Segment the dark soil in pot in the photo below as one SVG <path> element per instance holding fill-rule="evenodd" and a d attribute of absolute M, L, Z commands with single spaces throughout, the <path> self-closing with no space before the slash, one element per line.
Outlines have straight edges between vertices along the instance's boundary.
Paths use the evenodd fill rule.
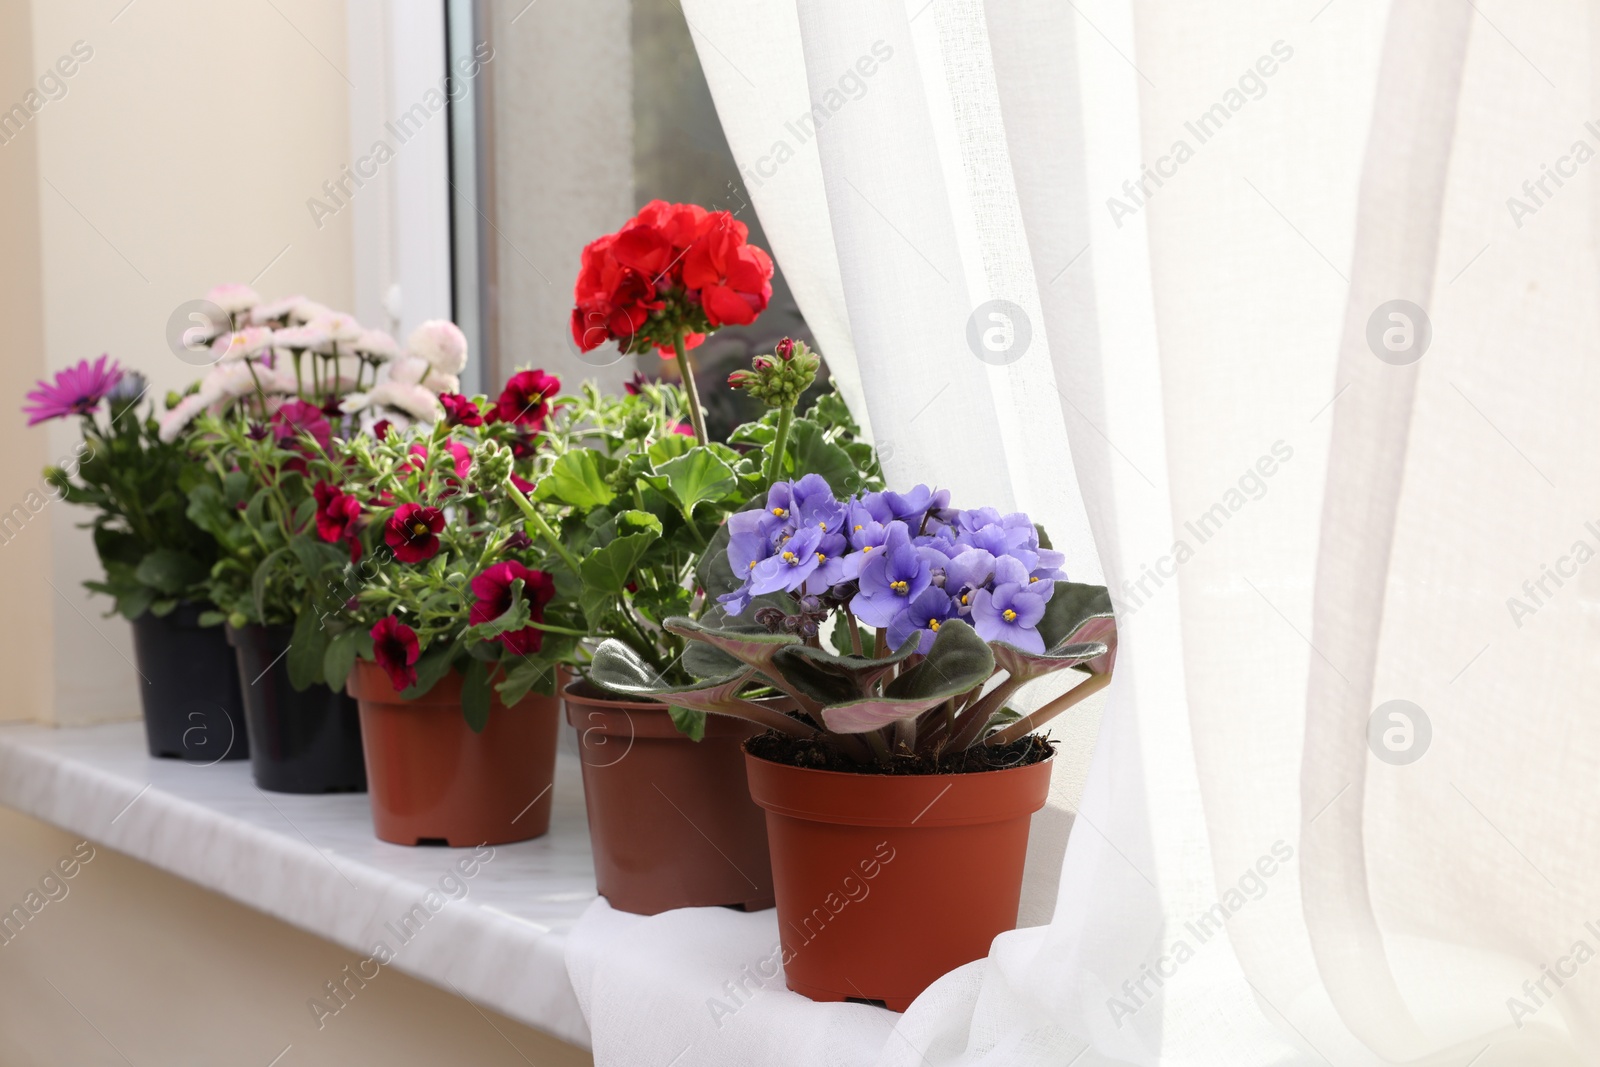
<path fill-rule="evenodd" d="M 221 627 L 200 627 L 198 618 L 210 605 L 181 604 L 166 616 L 158 617 L 147 611 L 132 622 L 136 664 L 149 752 L 152 756 L 206 763 L 249 758 L 249 747 L 237 662 Z"/>
<path fill-rule="evenodd" d="M 240 629 L 228 628 L 228 640 L 236 651 L 243 693 L 253 777 L 262 790 L 289 793 L 361 792 L 367 789 L 357 702 L 346 694 L 319 683 L 297 691 L 290 682 L 286 655 L 293 627 L 252 625 Z"/>

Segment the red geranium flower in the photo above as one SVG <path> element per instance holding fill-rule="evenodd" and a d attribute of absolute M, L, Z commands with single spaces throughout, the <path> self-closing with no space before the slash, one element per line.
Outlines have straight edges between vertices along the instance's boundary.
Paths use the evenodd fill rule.
<path fill-rule="evenodd" d="M 550 410 L 550 399 L 560 391 L 559 379 L 540 370 L 526 370 L 513 375 L 498 398 L 496 409 L 499 420 L 536 431 L 542 429 Z"/>
<path fill-rule="evenodd" d="M 765 251 L 747 243 L 748 228 L 724 211 L 708 217 L 705 227 L 685 255 L 682 275 L 683 285 L 698 292 L 707 321 L 713 329 L 728 324 L 748 325 L 767 307 L 772 295 L 773 263 Z"/>
<path fill-rule="evenodd" d="M 744 324 L 752 321 L 770 302 L 773 264 L 765 252 L 747 243 L 748 229 L 727 211 L 709 212 L 696 205 L 652 201 L 615 234 L 605 235 L 584 248 L 575 287 L 571 329 L 576 346 L 587 352 L 612 339 L 627 353 L 655 348 L 665 357 L 674 355 L 673 338 L 681 337 L 687 349 L 700 344 L 708 331 L 729 323 Z"/>
<path fill-rule="evenodd" d="M 400 506 L 388 520 L 385 530 L 385 542 L 394 552 L 399 561 L 407 563 L 423 562 L 436 555 L 440 547 L 438 535 L 445 525 L 444 513 L 437 508 L 408 503 Z"/>
<path fill-rule="evenodd" d="M 465 426 L 472 427 L 481 426 L 484 421 L 483 415 L 472 400 L 460 394 L 452 393 L 439 394 L 438 398 L 446 413 L 446 423 L 450 426 Z"/>
<path fill-rule="evenodd" d="M 414 630 L 392 615 L 378 621 L 370 631 L 374 644 L 374 656 L 376 663 L 387 672 L 392 684 L 397 691 L 406 689 L 417 682 L 415 666 L 420 654 L 419 643 Z"/>
<path fill-rule="evenodd" d="M 529 606 L 532 622 L 543 622 L 545 606 L 556 596 L 553 579 L 545 572 L 530 569 L 515 561 L 506 561 L 488 567 L 472 580 L 471 587 L 476 600 L 469 613 L 469 624 L 476 625 L 498 618 L 511 608 L 511 584 L 519 578 L 524 582 L 523 597 Z M 535 626 L 526 627 L 500 635 L 496 640 L 506 650 L 521 655 L 538 652 L 542 644 L 543 631 Z"/>

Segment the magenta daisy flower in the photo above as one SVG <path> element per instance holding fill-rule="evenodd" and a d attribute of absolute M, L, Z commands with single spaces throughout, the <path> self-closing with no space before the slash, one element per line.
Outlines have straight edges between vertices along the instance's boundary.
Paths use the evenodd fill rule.
<path fill-rule="evenodd" d="M 85 360 L 56 374 L 53 382 L 38 381 L 35 389 L 27 394 L 23 413 L 29 416 L 28 426 L 73 414 L 89 415 L 94 413 L 103 399 L 124 376 L 119 364 L 112 362 L 107 366 L 109 355 L 102 355 L 93 365 Z"/>

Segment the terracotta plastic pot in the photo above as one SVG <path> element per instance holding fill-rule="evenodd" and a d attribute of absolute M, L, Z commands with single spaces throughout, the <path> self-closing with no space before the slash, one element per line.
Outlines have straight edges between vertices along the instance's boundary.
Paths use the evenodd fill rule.
<path fill-rule="evenodd" d="M 241 681 L 253 776 L 258 788 L 269 791 L 305 794 L 366 791 L 366 781 L 358 709 L 354 699 L 321 683 L 297 691 L 290 682 L 286 654 L 292 638 L 292 627 L 251 625 L 240 629 L 227 627 L 227 640 L 235 649 Z"/>
<path fill-rule="evenodd" d="M 560 706 L 555 698 L 530 694 L 509 710 L 495 694 L 484 732 L 474 733 L 463 719 L 460 702 L 462 677 L 453 671 L 421 697 L 409 701 L 400 696 L 381 667 L 359 659 L 348 681 L 348 692 L 358 701 L 368 786 L 377 838 L 404 846 L 439 842 L 455 847 L 510 843 L 544 835 L 550 822 Z"/>
<path fill-rule="evenodd" d="M 678 732 L 663 704 L 615 700 L 587 681 L 575 680 L 565 686 L 566 716 L 579 733 L 583 780 L 598 890 L 615 909 L 648 916 L 681 907 L 736 906 L 753 912 L 774 905 L 765 816 L 750 798 L 743 767 L 742 741 L 763 731 L 761 727 L 724 716 L 709 716 L 703 740 L 693 741 Z"/>
<path fill-rule="evenodd" d="M 1053 759 L 1011 769 L 950 775 L 898 776 L 820 771 L 776 763 L 745 753 L 753 800 L 765 809 L 772 852 L 783 964 L 788 988 L 817 1001 L 877 1000 L 901 1012 L 931 983 L 954 968 L 987 955 L 994 936 L 1015 928 L 1031 814 L 1046 801 Z"/>
<path fill-rule="evenodd" d="M 250 757 L 237 663 L 221 626 L 199 627 L 198 616 L 211 605 L 181 604 L 159 619 L 147 611 L 132 622 L 136 667 L 141 677 L 140 694 L 150 756 L 209 763 Z"/>

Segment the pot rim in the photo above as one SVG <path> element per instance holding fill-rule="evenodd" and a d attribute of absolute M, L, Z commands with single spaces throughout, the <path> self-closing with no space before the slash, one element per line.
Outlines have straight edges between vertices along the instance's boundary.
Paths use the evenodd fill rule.
<path fill-rule="evenodd" d="M 753 800 L 771 814 L 813 822 L 843 825 L 930 828 L 994 823 L 1031 815 L 1046 804 L 1056 753 L 1032 763 L 986 771 L 937 774 L 895 775 L 827 770 L 794 766 L 755 755 L 743 748 Z M 951 803 L 930 815 L 931 809 L 953 790 L 961 804 L 960 813 L 953 812 Z M 906 794 L 915 793 L 915 814 L 896 812 L 896 808 L 906 806 Z"/>

